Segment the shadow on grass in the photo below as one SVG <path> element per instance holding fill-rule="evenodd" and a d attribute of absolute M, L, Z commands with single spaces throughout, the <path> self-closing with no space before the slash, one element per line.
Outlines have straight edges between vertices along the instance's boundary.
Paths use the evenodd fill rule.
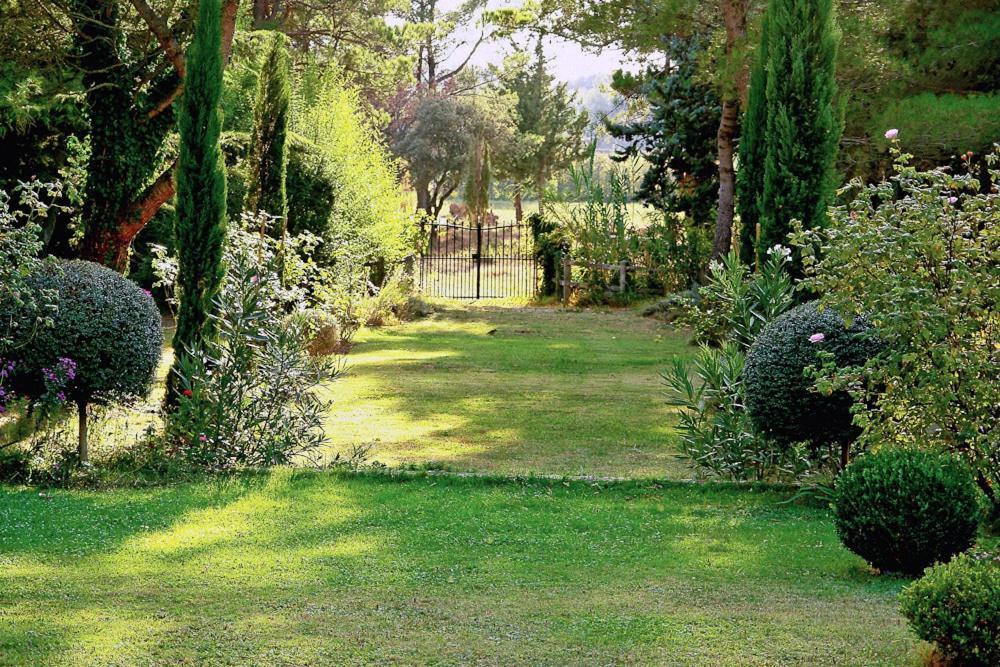
<path fill-rule="evenodd" d="M 689 353 L 681 335 L 628 314 L 566 313 L 542 309 L 515 311 L 460 311 L 455 315 L 439 314 L 437 319 L 371 333 L 357 344 L 350 359 L 346 391 L 334 390 L 334 411 L 329 424 L 339 444 L 365 433 L 382 440 L 378 449 L 412 460 L 432 458 L 457 468 L 549 473 L 644 474 L 680 473 L 680 467 L 673 462 L 675 417 L 667 404 L 658 376 L 673 354 Z M 361 426 L 353 430 L 341 429 L 343 416 L 354 411 Z"/>
<path fill-rule="evenodd" d="M 338 664 L 375 662 L 524 663 L 616 661 L 626 652 L 638 662 L 656 663 L 669 656 L 745 663 L 750 658 L 785 664 L 833 664 L 860 649 L 885 660 L 909 642 L 894 612 L 895 583 L 876 586 L 844 576 L 857 570 L 857 560 L 839 548 L 825 512 L 775 504 L 779 496 L 735 490 L 625 487 L 608 491 L 581 484 L 493 484 L 439 478 L 404 481 L 279 471 L 235 482 L 146 492 L 119 492 L 102 505 L 88 494 L 66 493 L 48 503 L 6 502 L 4 538 L 0 596 L 6 622 L 0 626 L 0 653 L 13 664 L 177 662 Z M 19 530 L 15 527 L 57 524 L 64 535 L 51 540 L 52 531 Z"/>

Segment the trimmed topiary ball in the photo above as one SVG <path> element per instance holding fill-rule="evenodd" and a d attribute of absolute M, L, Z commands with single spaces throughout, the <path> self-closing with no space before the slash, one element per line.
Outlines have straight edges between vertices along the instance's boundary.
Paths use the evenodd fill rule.
<path fill-rule="evenodd" d="M 856 459 L 838 477 L 834 497 L 835 526 L 842 543 L 879 570 L 917 575 L 936 562 L 946 562 L 953 556 L 968 549 L 974 544 L 984 504 L 983 494 L 976 485 L 971 470 L 959 460 L 945 453 L 890 447 L 885 447 Z"/>
<path fill-rule="evenodd" d="M 933 642 L 950 664 L 989 667 L 1000 665 L 1000 554 L 960 554 L 950 562 L 928 570 L 925 576 L 905 589 L 900 596 L 901 610 L 918 636 L 929 642 Z"/>
<path fill-rule="evenodd" d="M 15 365 L 11 384 L 16 392 L 29 396 L 41 396 L 46 390 L 46 377 L 55 369 L 69 369 L 62 392 L 66 400 L 75 402 L 80 408 L 81 426 L 85 427 L 86 406 L 91 403 L 123 403 L 146 397 L 155 375 L 163 343 L 162 320 L 152 297 L 134 283 L 113 270 L 91 262 L 75 260 L 48 265 L 28 278 L 29 285 L 35 290 L 48 290 L 56 296 L 57 308 L 53 317 L 53 326 L 18 332 L 11 357 Z M 18 304 L 0 303 L 0 317 L 18 318 Z M 81 428 L 81 459 L 86 459 L 85 428 Z"/>
<path fill-rule="evenodd" d="M 766 326 L 748 351 L 744 374 L 747 412 L 756 428 L 779 443 L 786 444 L 805 441 L 817 445 L 849 443 L 858 436 L 858 429 L 852 425 L 851 398 L 845 391 L 826 395 L 811 391 L 814 382 L 803 373 L 807 367 L 821 364 L 820 351 L 832 353 L 838 367 L 861 366 L 881 348 L 866 321 L 858 318 L 848 329 L 840 316 L 829 310 L 820 312 L 811 301 L 783 314 Z"/>

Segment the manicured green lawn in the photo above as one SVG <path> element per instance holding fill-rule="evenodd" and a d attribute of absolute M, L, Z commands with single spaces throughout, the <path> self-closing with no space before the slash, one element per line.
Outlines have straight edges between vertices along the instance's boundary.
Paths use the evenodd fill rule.
<path fill-rule="evenodd" d="M 358 443 L 375 443 L 370 456 L 386 464 L 440 464 L 453 469 L 516 473 L 586 474 L 611 476 L 688 478 L 692 472 L 676 455 L 675 416 L 668 405 L 659 375 L 674 354 L 692 354 L 685 333 L 638 315 L 634 310 L 566 312 L 556 308 L 464 307 L 453 302 L 431 318 L 394 327 L 361 332 L 347 361 L 349 374 L 331 388 L 334 407 L 327 425 L 334 451 L 345 452 Z"/>
<path fill-rule="evenodd" d="M 98 492 L 0 489 L 0 664 L 110 665 L 189 664 L 236 665 L 457 664 L 840 665 L 912 664 L 919 649 L 896 612 L 895 596 L 903 581 L 871 575 L 860 561 L 839 546 L 826 511 L 784 504 L 779 494 L 701 486 L 623 486 L 608 490 L 581 483 L 499 483 L 431 477 L 406 481 L 279 470 L 269 475 L 159 489 Z"/>

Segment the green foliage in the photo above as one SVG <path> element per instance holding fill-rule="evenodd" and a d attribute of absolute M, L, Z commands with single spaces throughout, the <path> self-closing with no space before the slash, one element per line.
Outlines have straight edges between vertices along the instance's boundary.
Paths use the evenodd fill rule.
<path fill-rule="evenodd" d="M 76 62 L 83 72 L 83 84 L 86 91 L 86 111 L 90 121 L 90 146 L 83 212 L 84 237 L 81 248 L 83 256 L 124 271 L 131 236 L 122 236 L 120 227 L 124 222 L 133 223 L 133 205 L 163 164 L 161 149 L 174 120 L 173 111 L 169 106 L 161 112 L 150 115 L 177 84 L 177 75 L 159 52 L 149 58 L 144 50 L 126 47 L 127 31 L 121 3 L 101 0 L 72 0 L 70 15 L 74 23 Z"/>
<path fill-rule="evenodd" d="M 587 112 L 577 109 L 575 94 L 569 91 L 568 85 L 557 81 L 546 68 L 542 39 L 536 41 L 535 60 L 530 67 L 513 66 L 501 75 L 503 85 L 499 92 L 514 96 L 517 102 L 513 110 L 514 133 L 510 140 L 494 143 L 500 173 L 513 181 L 517 197 L 527 187 L 534 187 L 539 200 L 543 197 L 546 184 L 553 173 L 566 168 L 583 155 L 583 134 L 588 121 Z"/>
<path fill-rule="evenodd" d="M 887 128 L 899 129 L 899 143 L 906 151 L 918 156 L 923 164 L 940 164 L 968 151 L 981 155 L 991 151 L 994 143 L 1000 140 L 1000 93 L 963 94 L 926 92 L 887 102 L 868 128 L 875 144 L 884 150 L 886 143 L 882 136 Z"/>
<path fill-rule="evenodd" d="M 720 348 L 701 347 L 698 354 L 690 364 L 677 355 L 673 358 L 671 367 L 662 377 L 673 393 L 669 403 L 679 408 L 680 452 L 691 461 L 701 473 L 726 480 L 753 481 L 797 478 L 810 469 L 809 459 L 794 448 L 774 447 L 767 439 L 760 436 L 750 421 L 745 406 L 745 394 L 743 383 L 745 353 L 736 342 L 726 342 Z"/>
<path fill-rule="evenodd" d="M 188 51 L 186 79 L 179 120 L 180 150 L 178 161 L 176 231 L 179 255 L 178 283 L 180 299 L 174 343 L 176 354 L 175 368 L 180 369 L 187 354 L 204 347 L 215 335 L 215 322 L 210 315 L 223 278 L 222 249 L 225 233 L 226 211 L 226 175 L 220 145 L 222 119 L 219 104 L 222 86 L 223 64 L 221 42 L 221 0 L 200 0 L 194 39 Z M 167 400 L 173 403 L 177 398 L 171 374 Z"/>
<path fill-rule="evenodd" d="M 835 526 L 843 544 L 879 570 L 916 576 L 935 562 L 943 562 L 973 546 L 982 514 L 982 497 L 967 466 L 959 460 L 947 454 L 888 446 L 862 456 L 849 465 L 838 477 L 834 498 Z"/>
<path fill-rule="evenodd" d="M 558 289 L 556 278 L 557 263 L 561 247 L 557 238 L 555 225 L 540 213 L 534 213 L 528 216 L 528 222 L 534 242 L 535 253 L 536 259 L 542 268 L 540 292 L 542 296 L 551 296 L 556 294 Z"/>
<path fill-rule="evenodd" d="M 1000 664 L 1000 553 L 968 553 L 958 555 L 949 562 L 932 568 L 923 577 L 906 588 L 900 595 L 901 610 L 917 635 L 926 641 L 935 643 L 943 656 L 953 664 L 983 667 Z"/>
<path fill-rule="evenodd" d="M 745 368 L 747 351 L 764 326 L 786 311 L 793 304 L 793 288 L 786 269 L 787 253 L 775 250 L 758 273 L 752 274 L 734 250 L 720 262 L 713 263 L 709 284 L 699 291 L 700 300 L 686 316 L 703 327 L 702 338 L 710 331 L 714 347 L 703 343 L 692 364 L 677 355 L 663 378 L 672 391 L 671 404 L 680 408 L 679 426 L 682 451 L 701 471 L 723 479 L 752 480 L 799 477 L 816 467 L 797 447 L 775 447 L 754 425 L 746 409 Z"/>
<path fill-rule="evenodd" d="M 759 46 L 750 71 L 748 99 L 741 123 L 741 134 L 739 146 L 739 168 L 736 175 L 737 205 L 740 221 L 739 253 L 743 262 L 753 267 L 758 261 L 758 226 L 761 222 L 760 199 L 764 191 L 765 169 L 767 154 L 768 101 L 767 96 L 770 38 L 768 12 L 765 12 L 762 22 Z"/>
<path fill-rule="evenodd" d="M 36 181 L 17 186 L 19 206 L 11 209 L 11 195 L 0 188 L 0 301 L 4 311 L 0 316 L 0 366 L 12 348 L 29 344 L 34 332 L 41 327 L 52 326 L 55 294 L 50 291 L 39 291 L 27 278 L 38 272 L 46 262 L 39 257 L 42 250 L 41 231 L 37 221 L 46 215 L 49 207 L 45 199 L 57 199 L 62 191 L 58 183 L 41 183 Z M 5 403 L 0 399 L 0 407 Z"/>
<path fill-rule="evenodd" d="M 799 306 L 779 316 L 765 326 L 749 349 L 745 370 L 746 404 L 751 419 L 759 431 L 783 445 L 806 441 L 817 448 L 835 444 L 846 446 L 856 438 L 860 431 L 852 422 L 851 408 L 854 400 L 846 390 L 817 392 L 807 370 L 829 360 L 839 368 L 863 366 L 881 348 L 866 320 L 857 318 L 849 325 L 833 310 L 820 310 L 814 301 Z"/>
<path fill-rule="evenodd" d="M 625 123 L 605 122 L 610 135 L 626 145 L 619 145 L 617 159 L 641 155 L 648 165 L 636 195 L 640 200 L 666 212 L 681 213 L 700 229 L 713 227 L 718 194 L 718 168 L 716 162 L 716 136 L 720 120 L 721 104 L 713 87 L 698 78 L 698 60 L 704 48 L 704 39 L 675 36 L 669 37 L 665 49 L 667 68 L 665 72 L 650 70 L 641 81 L 618 72 L 612 85 L 622 95 L 640 93 L 649 105 L 649 113 L 644 119 Z"/>
<path fill-rule="evenodd" d="M 897 174 L 888 181 L 871 185 L 853 181 L 848 203 L 834 209 L 832 225 L 824 232 L 805 233 L 798 238 L 810 274 L 806 286 L 820 294 L 826 305 L 851 317 L 867 315 L 886 344 L 881 353 L 854 371 L 824 373 L 822 381 L 853 392 L 859 404 L 857 419 L 867 444 L 892 443 L 942 445 L 963 455 L 976 472 L 983 488 L 995 490 L 1000 482 L 1000 445 L 996 436 L 996 406 L 1000 404 L 1000 349 L 1000 320 L 997 316 L 1000 289 L 996 268 L 1000 259 L 1000 193 L 979 191 L 980 179 L 961 170 L 941 169 L 922 172 L 908 165 L 909 156 L 897 154 Z"/>
<path fill-rule="evenodd" d="M 294 129 L 313 145 L 323 161 L 322 174 L 332 187 L 332 211 L 320 235 L 326 243 L 323 252 L 332 258 L 348 258 L 358 264 L 382 262 L 390 266 L 396 265 L 412 253 L 415 244 L 416 226 L 406 209 L 398 181 L 399 165 L 389 155 L 380 136 L 361 112 L 357 93 L 345 87 L 335 79 L 329 79 L 317 93 L 314 101 L 293 116 Z M 295 192 L 289 189 L 290 229 L 299 230 L 304 226 L 293 216 L 297 205 L 292 198 Z M 325 190 L 326 183 L 317 178 L 303 181 Z M 310 159 L 308 173 L 319 175 L 318 165 Z M 313 218 L 318 222 L 321 216 L 317 213 Z"/>
<path fill-rule="evenodd" d="M 759 86 L 767 73 L 765 95 L 756 90 L 751 96 L 746 118 L 748 123 L 767 121 L 761 137 L 759 125 L 750 130 L 751 142 L 746 146 L 745 159 L 758 162 L 763 157 L 763 176 L 751 172 L 741 180 L 742 211 L 757 205 L 756 217 L 752 212 L 744 224 L 747 234 L 757 231 L 751 228 L 759 218 L 760 230 L 755 256 L 760 256 L 766 248 L 787 243 L 792 220 L 799 220 L 806 229 L 824 226 L 827 206 L 833 184 L 833 167 L 841 130 L 840 115 L 835 102 L 836 91 L 835 70 L 839 37 L 833 18 L 832 0 L 770 0 L 765 21 L 767 45 L 761 48 L 759 56 L 767 60 L 755 66 L 752 79 Z M 799 265 L 796 260 L 792 262 L 797 273 Z"/>
<path fill-rule="evenodd" d="M 264 211 L 279 219 L 279 235 L 283 235 L 287 229 L 288 207 L 286 193 L 287 154 L 286 145 L 288 128 L 291 91 L 289 80 L 289 60 L 285 36 L 278 32 L 270 32 L 265 47 L 266 51 L 260 74 L 254 116 L 254 124 L 248 161 L 249 192 L 247 208 L 250 212 Z"/>
<path fill-rule="evenodd" d="M 323 422 L 331 406 L 317 395 L 318 386 L 337 375 L 335 365 L 323 359 L 310 358 L 304 319 L 275 317 L 287 304 L 288 295 L 282 287 L 279 273 L 282 263 L 275 249 L 283 242 L 262 238 L 253 226 L 246 230 L 237 229 L 230 234 L 226 255 L 228 271 L 224 287 L 215 298 L 213 319 L 219 336 L 189 349 L 172 371 L 176 375 L 177 407 L 168 415 L 167 438 L 190 464 L 214 470 L 248 466 L 268 466 L 308 460 L 325 441 Z"/>
<path fill-rule="evenodd" d="M 132 282 L 111 269 L 89 262 L 75 260 L 43 265 L 27 277 L 26 284 L 34 294 L 53 294 L 55 308 L 50 325 L 32 331 L 18 330 L 8 357 L 17 364 L 12 386 L 22 395 L 39 396 L 47 391 L 47 379 L 42 369 L 55 369 L 61 359 L 69 358 L 75 363 L 75 378 L 62 389 L 69 400 L 85 405 L 91 403 L 127 402 L 145 397 L 149 390 L 159 362 L 163 340 L 161 317 L 151 297 Z M 0 320 L 21 319 L 24 304 L 4 302 L 0 306 Z"/>

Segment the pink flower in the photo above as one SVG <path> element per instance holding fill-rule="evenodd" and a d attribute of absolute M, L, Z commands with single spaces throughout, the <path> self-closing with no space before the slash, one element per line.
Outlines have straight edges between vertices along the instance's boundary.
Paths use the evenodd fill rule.
<path fill-rule="evenodd" d="M 259 281 L 259 277 L 257 275 L 253 275 L 250 279 L 251 284 L 252 283 L 256 283 Z"/>
<path fill-rule="evenodd" d="M 207 440 L 207 439 L 206 435 L 202 434 L 200 434 L 199 437 L 199 441 L 202 442 L 206 442 Z"/>
<path fill-rule="evenodd" d="M 956 197 L 952 196 L 947 199 L 948 203 L 953 205 L 958 202 L 958 198 Z"/>
<path fill-rule="evenodd" d="M 814 344 L 822 342 L 825 340 L 825 335 L 822 333 L 815 333 L 808 338 L 809 342 Z"/>
<path fill-rule="evenodd" d="M 898 134 L 898 129 L 890 129 L 885 132 L 885 138 L 888 140 L 893 140 L 897 138 Z"/>

